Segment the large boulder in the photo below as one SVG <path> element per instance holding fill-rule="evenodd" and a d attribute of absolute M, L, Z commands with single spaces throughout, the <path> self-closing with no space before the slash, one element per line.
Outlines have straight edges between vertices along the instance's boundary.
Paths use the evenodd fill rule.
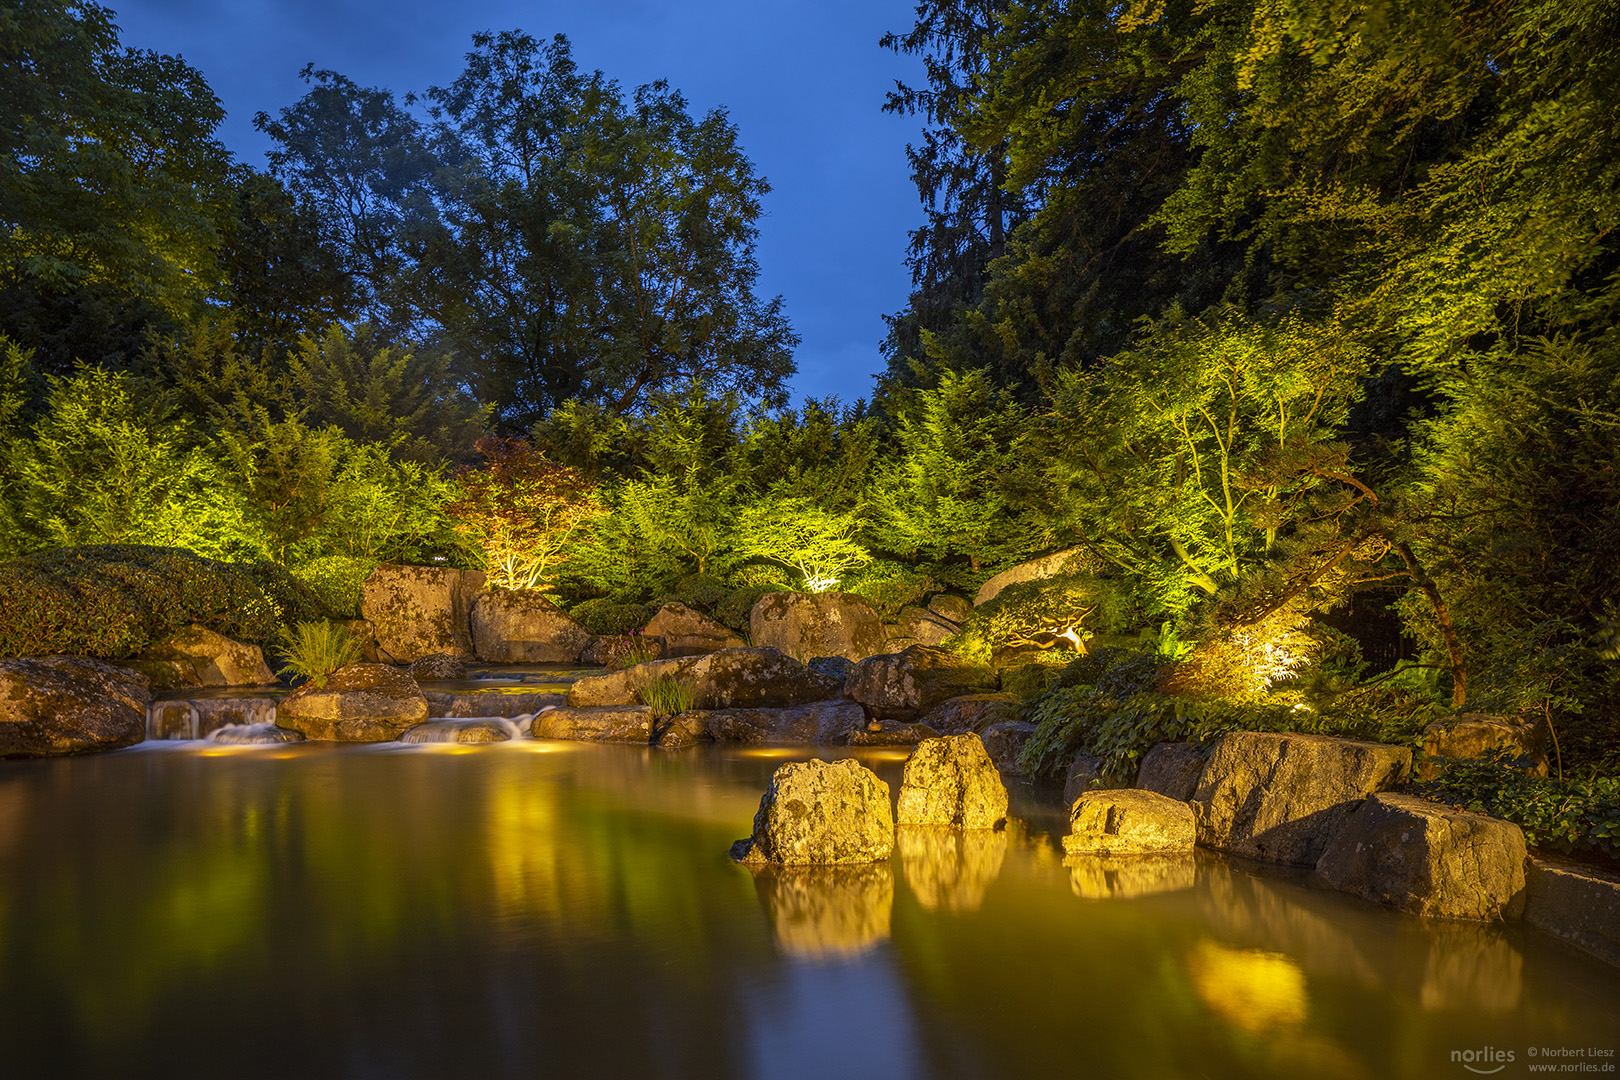
<path fill-rule="evenodd" d="M 1423 916 L 1490 921 L 1518 918 L 1524 910 L 1526 843 L 1520 826 L 1497 819 L 1451 809 L 1415 796 L 1380 791 L 1363 802 L 1329 844 L 1317 864 L 1318 873 L 1333 887 L 1399 910 Z"/>
<path fill-rule="evenodd" d="M 277 680 L 267 665 L 259 646 L 238 642 L 196 624 L 191 624 L 177 630 L 148 648 L 126 666 L 144 673 L 153 687 L 163 689 L 202 686 L 220 687 L 274 684 Z"/>
<path fill-rule="evenodd" d="M 377 567 L 362 585 L 362 614 L 373 626 L 380 658 L 393 663 L 409 663 L 435 652 L 464 657 L 474 653 L 469 621 L 474 599 L 484 587 L 485 576 L 482 572 L 445 568 L 384 564 Z"/>
<path fill-rule="evenodd" d="M 1025 745 L 1037 730 L 1037 726 L 1031 722 L 1014 720 L 995 723 L 983 730 L 981 737 L 985 748 L 1000 773 L 1021 778 L 1025 775 L 1019 760 Z"/>
<path fill-rule="evenodd" d="M 947 623 L 960 628 L 973 613 L 973 603 L 963 597 L 950 594 L 939 594 L 930 599 L 927 604 L 928 611 Z"/>
<path fill-rule="evenodd" d="M 0 660 L 0 757 L 69 755 L 125 747 L 144 740 L 146 727 L 146 707 L 152 696 L 147 679 L 139 673 L 94 659 L 54 656 Z"/>
<path fill-rule="evenodd" d="M 968 733 L 952 736 L 927 739 L 919 743 L 904 765 L 896 815 L 898 825 L 944 825 L 970 829 L 996 828 L 1006 822 L 1008 802 L 1007 790 L 979 735 Z"/>
<path fill-rule="evenodd" d="M 479 660 L 496 663 L 574 663 L 594 639 L 586 629 L 536 591 L 524 590 L 489 590 L 479 594 L 472 603 L 470 624 L 474 651 Z"/>
<path fill-rule="evenodd" d="M 621 742 L 648 744 L 652 738 L 655 719 L 651 707 L 643 705 L 621 705 L 593 707 L 566 707 L 546 710 L 535 717 L 529 731 L 534 738 L 580 741 Z"/>
<path fill-rule="evenodd" d="M 970 662 L 947 650 L 920 645 L 910 647 L 899 653 L 874 656 L 863 659 L 854 666 L 844 684 L 844 695 L 860 702 L 870 714 L 881 719 L 914 720 L 935 706 L 949 699 L 996 688 L 995 674 L 988 667 Z"/>
<path fill-rule="evenodd" d="M 575 706 L 620 705 L 637 703 L 639 692 L 662 677 L 678 679 L 693 689 L 695 709 L 776 708 L 826 700 L 837 696 L 838 683 L 773 648 L 739 648 L 724 650 L 703 656 L 651 661 L 616 672 L 579 679 L 570 686 L 569 703 Z"/>
<path fill-rule="evenodd" d="M 1179 801 L 1189 801 L 1194 797 L 1205 762 L 1205 751 L 1188 742 L 1165 742 L 1154 745 L 1144 756 L 1139 767 L 1135 785 L 1139 789 L 1156 792 Z"/>
<path fill-rule="evenodd" d="M 733 845 L 732 856 L 739 861 L 776 863 L 788 865 L 886 862 L 892 851 L 895 829 L 888 785 L 870 770 L 849 758 L 830 763 L 814 759 L 782 765 L 776 770 L 755 814 L 752 836 Z"/>
<path fill-rule="evenodd" d="M 854 594 L 777 592 L 764 595 L 755 603 L 750 616 L 750 636 L 755 645 L 773 647 L 792 657 L 804 659 L 820 656 L 838 656 L 855 661 L 884 651 L 885 631 L 878 613 L 866 599 Z"/>
<path fill-rule="evenodd" d="M 428 719 L 428 703 L 415 681 L 406 673 L 390 665 L 360 663 L 346 666 L 328 676 L 324 688 L 308 684 L 281 700 L 276 711 L 277 726 L 300 732 L 309 740 L 370 743 L 396 740 L 407 729 Z"/>
<path fill-rule="evenodd" d="M 672 601 L 662 606 L 643 631 L 645 635 L 662 638 L 664 643 L 664 656 L 669 658 L 704 655 L 724 649 L 744 647 L 745 642 L 723 624 L 681 603 Z"/>
<path fill-rule="evenodd" d="M 1196 826 L 1193 811 L 1189 805 L 1149 791 L 1127 789 L 1088 792 L 1075 799 L 1070 811 L 1070 834 L 1062 838 L 1065 854 L 1134 855 L 1164 855 L 1192 853 L 1196 840 Z"/>
<path fill-rule="evenodd" d="M 1237 732 L 1222 736 L 1205 763 L 1193 801 L 1198 821 L 1198 839 L 1201 844 L 1259 860 L 1314 867 L 1330 840 L 1366 797 L 1401 783 L 1410 768 L 1412 751 L 1404 747 L 1305 734 Z"/>
<path fill-rule="evenodd" d="M 1008 720 L 1017 720 L 1019 713 L 1019 703 L 1016 696 L 1008 693 L 995 692 L 964 695 L 948 699 L 934 706 L 922 715 L 921 722 L 946 735 L 960 734 L 971 731 L 978 732 L 993 724 Z"/>
<path fill-rule="evenodd" d="M 841 700 L 829 700 L 779 708 L 731 708 L 711 710 L 693 710 L 684 715 L 701 724 L 707 736 L 719 742 L 750 743 L 829 744 L 839 742 L 851 731 L 859 730 L 865 723 L 863 711 L 857 703 Z"/>
<path fill-rule="evenodd" d="M 1073 558 L 1086 556 L 1083 548 L 1071 548 L 1022 563 L 996 575 L 984 583 L 977 592 L 974 599 L 974 606 L 982 606 L 997 596 L 1010 585 L 1052 577 L 1064 572 L 1066 565 Z"/>
<path fill-rule="evenodd" d="M 1424 730 L 1424 756 L 1419 765 L 1418 779 L 1432 780 L 1444 767 L 1448 759 L 1476 759 L 1503 752 L 1515 758 L 1527 759 L 1532 772 L 1545 776 L 1547 769 L 1545 722 L 1526 722 L 1510 718 L 1484 714 L 1461 714 L 1432 721 Z"/>

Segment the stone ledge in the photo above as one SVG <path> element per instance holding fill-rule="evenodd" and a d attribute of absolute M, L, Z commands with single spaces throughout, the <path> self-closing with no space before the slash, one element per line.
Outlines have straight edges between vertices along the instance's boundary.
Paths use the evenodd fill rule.
<path fill-rule="evenodd" d="M 1612 964 L 1620 965 L 1620 879 L 1583 867 L 1532 858 L 1527 867 L 1524 921 Z"/>

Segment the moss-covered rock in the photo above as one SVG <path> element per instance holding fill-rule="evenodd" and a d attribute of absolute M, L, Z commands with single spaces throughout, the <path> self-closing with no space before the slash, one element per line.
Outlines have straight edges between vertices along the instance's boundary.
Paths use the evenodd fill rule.
<path fill-rule="evenodd" d="M 138 673 L 93 659 L 54 656 L 0 660 L 0 756 L 57 756 L 120 748 L 142 741 L 145 733 L 146 706 L 152 697 L 146 679 Z"/>
<path fill-rule="evenodd" d="M 435 652 L 464 657 L 473 655 L 470 621 L 471 604 L 484 586 L 485 574 L 451 568 L 384 564 L 377 567 L 363 584 L 362 615 L 373 624 L 381 656 L 392 663 L 409 663 Z"/>
<path fill-rule="evenodd" d="M 970 662 L 950 650 L 917 645 L 898 653 L 868 657 L 855 665 L 844 683 L 844 694 L 859 702 L 878 718 L 911 721 L 948 699 L 995 689 L 996 677 L 988 667 Z"/>
<path fill-rule="evenodd" d="M 346 742 L 378 742 L 395 740 L 407 729 L 428 720 L 428 703 L 416 683 L 407 673 L 388 665 L 360 663 L 342 668 L 328 676 L 325 687 L 305 686 L 282 700 L 277 709 L 276 721 L 279 726 L 302 733 L 307 739 Z"/>
<path fill-rule="evenodd" d="M 883 652 L 886 633 L 877 610 L 862 597 L 848 593 L 826 593 L 814 594 L 779 592 L 762 595 L 750 614 L 750 633 L 755 645 L 773 647 L 790 656 L 802 659 L 821 656 L 840 656 L 854 661 Z"/>
<path fill-rule="evenodd" d="M 888 785 L 871 771 L 850 758 L 831 763 L 814 759 L 778 767 L 756 813 L 752 836 L 733 845 L 732 856 L 740 861 L 793 865 L 886 862 L 892 852 L 895 826 Z"/>

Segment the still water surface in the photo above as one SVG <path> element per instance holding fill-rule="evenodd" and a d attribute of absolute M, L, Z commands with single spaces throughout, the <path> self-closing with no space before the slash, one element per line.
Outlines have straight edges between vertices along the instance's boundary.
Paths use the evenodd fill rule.
<path fill-rule="evenodd" d="M 887 866 L 755 875 L 726 859 L 727 844 L 744 834 L 772 768 L 808 752 L 707 747 L 674 755 L 638 748 L 528 741 L 497 746 L 223 748 L 198 743 L 55 761 L 0 762 L 0 1075 L 8 1077 L 885 1077 L 1464 1077 L 1451 1051 L 1488 1046 L 1517 1051 L 1507 1075 L 1526 1075 L 1526 1046 L 1615 1046 L 1620 974 L 1533 931 L 1422 922 L 1217 858 L 1136 868 L 1062 863 L 1057 808 L 1015 798 L 1016 819 L 1005 833 L 904 832 Z M 901 752 L 857 753 L 897 787 Z"/>

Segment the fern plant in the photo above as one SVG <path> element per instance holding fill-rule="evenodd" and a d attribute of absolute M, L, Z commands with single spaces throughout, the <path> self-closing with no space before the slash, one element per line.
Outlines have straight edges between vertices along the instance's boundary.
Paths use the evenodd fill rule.
<path fill-rule="evenodd" d="M 327 677 L 339 669 L 360 659 L 363 645 L 343 625 L 323 620 L 296 623 L 290 630 L 283 630 L 281 650 L 284 662 L 277 672 L 305 678 L 318 689 L 325 687 Z"/>

